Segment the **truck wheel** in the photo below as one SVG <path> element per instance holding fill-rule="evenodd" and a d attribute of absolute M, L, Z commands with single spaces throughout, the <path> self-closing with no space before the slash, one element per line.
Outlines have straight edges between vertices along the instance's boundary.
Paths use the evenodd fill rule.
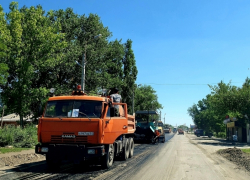
<path fill-rule="evenodd" d="M 129 158 L 133 157 L 134 149 L 134 142 L 133 138 L 129 138 L 129 147 L 130 145 L 129 152 Z"/>
<path fill-rule="evenodd" d="M 104 169 L 108 169 L 112 166 L 114 159 L 114 146 L 113 144 L 109 144 L 108 147 L 108 149 L 106 153 L 102 158 L 102 166 Z"/>
<path fill-rule="evenodd" d="M 124 145 L 123 150 L 121 154 L 121 159 L 123 160 L 127 160 L 129 156 L 129 150 L 130 148 L 129 143 L 129 139 L 125 138 L 125 147 Z"/>
<path fill-rule="evenodd" d="M 162 143 L 165 143 L 165 136 L 162 141 Z"/>

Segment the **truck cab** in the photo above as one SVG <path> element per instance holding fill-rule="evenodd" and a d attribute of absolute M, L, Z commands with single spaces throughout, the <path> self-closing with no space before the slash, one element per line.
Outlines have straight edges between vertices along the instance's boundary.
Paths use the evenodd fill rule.
<path fill-rule="evenodd" d="M 127 113 L 127 103 L 114 103 L 111 105 L 109 97 L 88 96 L 82 93 L 72 93 L 72 96 L 58 96 L 49 98 L 43 114 L 39 120 L 38 129 L 38 144 L 35 150 L 37 154 L 45 154 L 48 166 L 54 166 L 64 161 L 69 161 L 77 164 L 82 162 L 86 163 L 90 160 L 96 160 L 105 168 L 111 167 L 115 156 L 119 156 L 125 160 L 128 158 L 133 156 L 134 143 L 133 139 L 135 130 L 135 118 Z M 114 110 L 113 105 L 119 105 L 120 113 L 119 117 L 114 116 Z"/>

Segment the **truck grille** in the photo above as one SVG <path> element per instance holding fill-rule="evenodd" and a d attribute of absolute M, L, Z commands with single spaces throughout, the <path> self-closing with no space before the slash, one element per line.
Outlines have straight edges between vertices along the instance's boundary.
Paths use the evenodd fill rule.
<path fill-rule="evenodd" d="M 87 143 L 88 141 L 88 137 L 86 136 L 75 136 L 75 138 L 62 138 L 62 136 L 60 135 L 51 135 L 51 142 L 56 143 Z"/>

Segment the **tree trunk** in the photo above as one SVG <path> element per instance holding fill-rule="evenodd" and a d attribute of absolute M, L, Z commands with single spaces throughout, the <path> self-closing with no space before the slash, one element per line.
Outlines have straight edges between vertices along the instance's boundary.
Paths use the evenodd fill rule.
<path fill-rule="evenodd" d="M 3 109 L 1 122 L 1 128 L 3 128 L 3 122 L 4 110 L 4 106 L 3 104 Z"/>
<path fill-rule="evenodd" d="M 23 125 L 23 116 L 24 115 L 20 114 L 20 124 L 21 128 L 25 127 Z"/>

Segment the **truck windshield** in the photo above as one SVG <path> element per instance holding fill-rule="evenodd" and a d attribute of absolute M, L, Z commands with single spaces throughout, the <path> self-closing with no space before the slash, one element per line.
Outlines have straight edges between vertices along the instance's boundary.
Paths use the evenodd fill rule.
<path fill-rule="evenodd" d="M 94 117 L 99 118 L 101 117 L 102 107 L 102 102 L 100 101 L 89 101 L 83 100 L 85 101 L 77 100 L 58 100 L 56 101 L 48 101 L 46 108 L 45 115 L 45 117 L 75 117 L 96 118 Z"/>

